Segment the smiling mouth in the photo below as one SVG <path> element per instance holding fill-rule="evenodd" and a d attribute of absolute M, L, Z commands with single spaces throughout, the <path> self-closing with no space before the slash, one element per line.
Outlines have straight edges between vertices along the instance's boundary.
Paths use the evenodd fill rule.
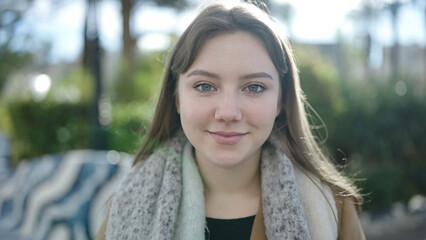
<path fill-rule="evenodd" d="M 230 132 L 224 132 L 220 131 L 216 132 L 212 132 L 208 131 L 208 132 L 216 142 L 216 143 L 226 145 L 234 145 L 241 141 L 241 139 L 248 133 Z"/>

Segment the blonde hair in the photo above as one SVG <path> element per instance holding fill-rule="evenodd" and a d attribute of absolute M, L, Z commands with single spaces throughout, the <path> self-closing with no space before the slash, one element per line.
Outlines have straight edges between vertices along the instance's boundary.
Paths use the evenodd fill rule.
<path fill-rule="evenodd" d="M 135 158 L 135 163 L 147 158 L 157 146 L 170 139 L 177 130 L 181 128 L 180 120 L 175 103 L 176 90 L 179 75 L 186 72 L 194 61 L 203 44 L 208 40 L 220 34 L 241 31 L 245 31 L 252 34 L 261 40 L 268 52 L 271 59 L 279 74 L 281 91 L 281 103 L 282 109 L 275 121 L 273 131 L 281 136 L 284 144 L 285 151 L 294 164 L 298 166 L 301 170 L 317 177 L 328 184 L 335 194 L 353 196 L 357 203 L 362 203 L 362 198 L 352 181 L 340 173 L 321 149 L 312 134 L 305 109 L 308 105 L 300 85 L 298 72 L 290 45 L 284 36 L 275 29 L 275 25 L 266 12 L 251 4 L 240 2 L 231 7 L 218 4 L 207 6 L 189 26 L 179 39 L 171 53 L 167 64 L 160 95 L 153 121 Z"/>

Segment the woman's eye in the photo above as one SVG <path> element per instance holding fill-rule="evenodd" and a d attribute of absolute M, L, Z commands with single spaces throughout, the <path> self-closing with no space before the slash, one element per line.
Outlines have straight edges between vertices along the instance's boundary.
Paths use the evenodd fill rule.
<path fill-rule="evenodd" d="M 262 85 L 256 84 L 252 84 L 246 87 L 246 89 L 251 93 L 260 93 L 264 91 L 265 89 Z"/>
<path fill-rule="evenodd" d="M 209 92 L 215 90 L 213 86 L 209 84 L 203 83 L 199 84 L 198 83 L 195 87 L 195 89 L 196 89 L 201 92 Z"/>

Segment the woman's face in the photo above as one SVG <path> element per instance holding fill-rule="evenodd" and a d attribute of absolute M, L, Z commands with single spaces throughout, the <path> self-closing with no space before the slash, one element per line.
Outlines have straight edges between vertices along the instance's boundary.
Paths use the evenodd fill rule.
<path fill-rule="evenodd" d="M 176 104 L 179 112 L 183 129 L 187 137 L 195 149 L 195 155 L 198 164 L 227 168 L 231 168 L 252 161 L 259 161 L 261 147 L 270 134 L 276 117 L 280 111 L 280 88 L 278 73 L 264 46 L 258 38 L 248 32 L 238 31 L 239 32 L 221 34 L 207 41 L 201 49 L 197 57 L 189 70 L 179 76 L 178 93 Z"/>

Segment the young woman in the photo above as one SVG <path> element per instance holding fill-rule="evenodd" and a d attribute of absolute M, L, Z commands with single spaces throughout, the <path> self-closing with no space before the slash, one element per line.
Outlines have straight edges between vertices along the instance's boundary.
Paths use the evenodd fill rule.
<path fill-rule="evenodd" d="M 362 199 L 353 184 L 338 172 L 318 146 L 310 130 L 305 111 L 305 101 L 290 46 L 274 25 L 267 13 L 249 3 L 236 3 L 231 7 L 218 4 L 206 7 L 180 37 L 169 59 L 159 100 L 153 122 L 137 155 L 132 170 L 123 180 L 113 197 L 108 216 L 97 239 L 302 239 L 364 239 L 363 233 L 359 223 L 357 210 Z"/>

